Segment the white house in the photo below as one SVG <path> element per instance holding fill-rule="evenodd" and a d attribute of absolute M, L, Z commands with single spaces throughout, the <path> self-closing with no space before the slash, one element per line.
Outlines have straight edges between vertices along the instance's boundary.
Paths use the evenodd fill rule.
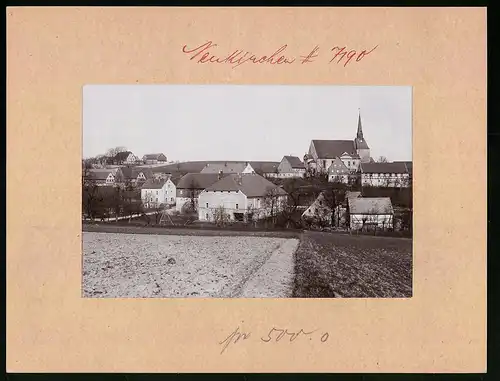
<path fill-rule="evenodd" d="M 226 174 L 246 174 L 255 173 L 254 169 L 249 162 L 227 162 L 223 163 L 212 163 L 206 164 L 206 166 L 202 169 L 200 173 L 207 174 L 217 174 L 221 173 Z"/>
<path fill-rule="evenodd" d="M 144 184 L 141 189 L 141 198 L 145 206 L 149 207 L 150 206 L 154 207 L 154 206 L 162 204 L 167 205 L 174 205 L 176 201 L 176 186 L 174 182 L 170 177 L 166 179 L 151 179 L 147 181 Z"/>
<path fill-rule="evenodd" d="M 268 173 L 265 175 L 266 177 L 285 178 L 289 178 L 304 177 L 306 169 L 304 164 L 298 157 L 294 156 L 284 156 L 282 160 L 278 166 L 275 173 Z"/>
<path fill-rule="evenodd" d="M 287 193 L 281 188 L 277 186 L 258 174 L 230 174 L 208 187 L 199 194 L 198 215 L 200 221 L 206 221 L 215 222 L 222 212 L 230 221 L 248 221 L 260 219 L 271 215 L 275 215 L 281 211 L 287 200 Z"/>
<path fill-rule="evenodd" d="M 348 210 L 351 230 L 361 230 L 366 229 L 368 230 L 376 228 L 381 229 L 390 229 L 393 227 L 394 213 L 390 197 L 372 198 L 354 197 L 348 199 Z"/>
<path fill-rule="evenodd" d="M 197 210 L 198 204 L 198 195 L 206 188 L 220 180 L 225 175 L 217 173 L 188 173 L 179 179 L 176 185 L 176 211 L 182 212 L 184 207 L 191 207 Z"/>
<path fill-rule="evenodd" d="M 360 166 L 361 185 L 364 186 L 387 187 L 409 187 L 411 180 L 409 166 L 404 162 L 378 163 L 372 162 L 374 163 L 362 163 Z"/>

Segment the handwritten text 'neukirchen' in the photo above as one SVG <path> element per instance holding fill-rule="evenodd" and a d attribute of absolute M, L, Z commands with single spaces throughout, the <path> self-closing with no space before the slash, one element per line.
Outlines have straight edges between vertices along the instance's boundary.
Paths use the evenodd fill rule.
<path fill-rule="evenodd" d="M 290 55 L 287 51 L 288 47 L 287 43 L 283 45 L 269 54 L 257 54 L 247 51 L 241 49 L 237 49 L 230 53 L 222 54 L 213 53 L 217 50 L 218 44 L 209 41 L 198 46 L 194 47 L 183 46 L 182 52 L 188 56 L 190 61 L 202 64 L 228 64 L 235 68 L 246 63 L 259 64 L 279 65 L 302 64 L 300 65 L 309 64 L 321 60 L 320 55 L 320 47 L 317 45 L 305 55 L 297 56 Z M 339 64 L 344 66 L 361 61 L 377 49 L 378 45 L 368 50 L 358 50 L 349 48 L 346 46 L 335 46 L 328 49 L 324 55 L 328 56 L 325 62 Z"/>
<path fill-rule="evenodd" d="M 299 331 L 273 327 L 263 336 L 256 336 L 257 340 L 262 343 L 275 343 L 281 341 L 291 343 L 302 340 L 315 341 L 321 343 L 326 343 L 329 337 L 329 332 L 320 332 L 317 330 L 307 332 L 302 329 L 298 330 Z M 221 341 L 218 343 L 221 347 L 221 355 L 230 347 L 246 340 L 250 340 L 254 337 L 251 332 L 245 332 L 238 327 Z"/>

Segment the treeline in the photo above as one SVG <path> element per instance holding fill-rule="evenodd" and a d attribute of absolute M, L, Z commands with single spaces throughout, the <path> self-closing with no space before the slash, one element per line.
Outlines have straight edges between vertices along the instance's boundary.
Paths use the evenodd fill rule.
<path fill-rule="evenodd" d="M 84 185 L 82 191 L 82 211 L 85 218 L 92 220 L 103 220 L 108 218 L 131 216 L 144 213 L 144 209 L 140 195 L 140 191 L 129 190 L 119 187 L 90 185 Z"/>

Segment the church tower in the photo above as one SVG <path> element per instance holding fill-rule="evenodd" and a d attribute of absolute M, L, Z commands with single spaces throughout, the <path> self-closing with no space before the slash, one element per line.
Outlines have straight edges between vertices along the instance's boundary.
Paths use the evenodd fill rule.
<path fill-rule="evenodd" d="M 358 122 L 357 133 L 356 137 L 354 141 L 354 145 L 357 152 L 360 157 L 362 163 L 365 163 L 370 161 L 370 150 L 363 135 L 360 113 L 358 113 Z"/>

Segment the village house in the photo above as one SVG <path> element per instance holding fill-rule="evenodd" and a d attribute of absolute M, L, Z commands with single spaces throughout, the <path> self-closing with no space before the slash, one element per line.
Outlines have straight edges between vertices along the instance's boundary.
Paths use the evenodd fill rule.
<path fill-rule="evenodd" d="M 96 185 L 100 186 L 104 186 L 108 185 L 111 186 L 117 184 L 117 178 L 119 178 L 121 174 L 119 168 L 110 168 L 106 169 L 90 169 L 86 170 L 85 176 L 85 180 L 95 182 Z"/>
<path fill-rule="evenodd" d="M 163 153 L 156 153 L 152 154 L 145 154 L 142 159 L 145 164 L 152 164 L 165 163 L 167 162 L 167 158 L 166 157 Z"/>
<path fill-rule="evenodd" d="M 380 229 L 384 230 L 393 228 L 393 221 L 394 213 L 390 197 L 372 198 L 354 197 L 348 199 L 348 211 L 351 230 L 367 230 Z"/>
<path fill-rule="evenodd" d="M 116 154 L 113 159 L 113 164 L 117 165 L 132 164 L 136 164 L 140 162 L 140 159 L 131 152 L 129 151 L 124 151 Z"/>
<path fill-rule="evenodd" d="M 328 182 L 338 182 L 346 184 L 349 182 L 349 177 L 352 172 L 344 163 L 338 156 L 333 161 L 328 170 Z"/>
<path fill-rule="evenodd" d="M 278 166 L 275 173 L 267 173 L 265 177 L 285 178 L 304 177 L 305 173 L 305 168 L 304 164 L 298 157 L 289 155 L 290 156 L 284 156 L 282 160 Z"/>
<path fill-rule="evenodd" d="M 160 205 L 173 205 L 175 202 L 175 193 L 172 193 L 172 188 L 175 189 L 175 185 L 168 179 L 150 179 L 145 182 L 141 188 L 141 198 L 145 207 L 156 207 Z"/>
<path fill-rule="evenodd" d="M 176 185 L 176 211 L 182 212 L 184 208 L 197 210 L 198 205 L 198 196 L 203 190 L 221 179 L 225 175 L 217 173 L 188 173 L 180 178 Z"/>
<path fill-rule="evenodd" d="M 202 169 L 200 173 L 213 174 L 223 173 L 224 174 L 240 174 L 255 173 L 255 171 L 249 162 L 225 162 L 223 163 L 209 163 Z"/>
<path fill-rule="evenodd" d="M 326 173 L 334 161 L 339 157 L 344 164 L 350 171 L 355 172 L 361 163 L 365 163 L 370 161 L 370 150 L 365 139 L 364 140 L 360 115 L 358 117 L 358 126 L 355 140 L 312 140 L 308 152 L 304 157 L 304 161 L 311 170 L 318 173 Z"/>
<path fill-rule="evenodd" d="M 332 216 L 332 208 L 328 204 L 325 199 L 323 191 L 310 206 L 304 211 L 302 215 L 302 219 L 305 220 L 314 221 L 315 223 L 322 224 L 326 226 L 331 224 Z"/>
<path fill-rule="evenodd" d="M 219 213 L 223 213 L 232 221 L 249 221 L 261 219 L 271 215 L 275 215 L 281 211 L 287 200 L 287 193 L 281 188 L 277 186 L 258 174 L 230 174 L 206 188 L 199 196 L 198 214 L 200 221 L 207 221 L 214 222 L 218 217 Z"/>
<path fill-rule="evenodd" d="M 125 186 L 140 187 L 148 180 L 153 178 L 153 173 L 151 169 L 142 167 L 132 166 L 126 166 L 120 168 L 120 175 L 118 181 Z"/>
<path fill-rule="evenodd" d="M 362 163 L 360 166 L 359 173 L 361 177 L 361 186 L 387 187 L 406 187 L 410 186 L 410 174 L 409 170 L 410 166 L 403 162 L 381 163 Z"/>
<path fill-rule="evenodd" d="M 269 174 L 272 174 L 277 173 L 278 165 L 279 167 L 280 162 L 272 162 L 266 161 L 264 162 L 251 162 L 251 165 L 255 171 L 255 173 L 259 174 L 267 178 Z"/>
<path fill-rule="evenodd" d="M 361 192 L 357 191 L 347 191 L 345 194 L 345 200 L 335 208 L 335 213 L 332 217 L 332 207 L 330 206 L 325 197 L 323 192 L 319 194 L 316 200 L 306 209 L 302 215 L 302 219 L 316 222 L 321 225 L 328 226 L 332 225 L 332 218 L 338 226 L 344 226 L 346 223 L 347 208 L 348 200 L 351 198 L 361 197 Z"/>

